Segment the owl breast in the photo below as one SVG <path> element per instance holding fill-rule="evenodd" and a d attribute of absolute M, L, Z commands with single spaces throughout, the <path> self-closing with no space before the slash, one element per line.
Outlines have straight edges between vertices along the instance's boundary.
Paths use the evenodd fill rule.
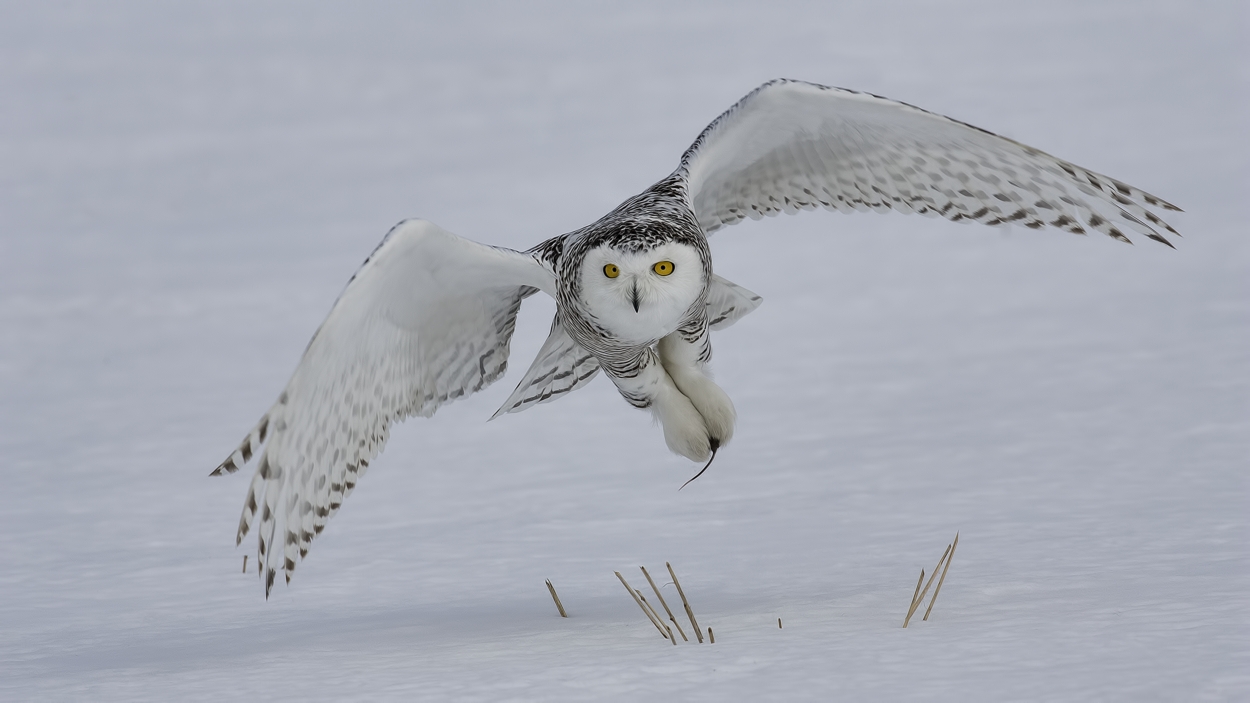
<path fill-rule="evenodd" d="M 674 296 L 641 304 L 637 312 L 631 305 L 607 296 L 598 299 L 594 296 L 587 296 L 585 303 L 586 311 L 598 326 L 608 331 L 616 341 L 632 346 L 650 345 L 675 331 L 684 321 L 693 304 L 700 295 Z"/>

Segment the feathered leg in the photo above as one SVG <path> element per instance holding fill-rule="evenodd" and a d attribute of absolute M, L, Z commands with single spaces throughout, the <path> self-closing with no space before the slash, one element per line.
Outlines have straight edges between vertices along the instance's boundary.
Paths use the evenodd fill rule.
<path fill-rule="evenodd" d="M 713 450 L 712 439 L 701 415 L 688 397 L 683 394 L 665 369 L 655 349 L 648 347 L 642 350 L 637 365 L 631 367 L 629 373 L 617 376 L 605 369 L 623 397 L 635 407 L 651 410 L 661 424 L 668 447 L 674 452 L 695 461 L 706 461 Z"/>
<path fill-rule="evenodd" d="M 732 439 L 737 412 L 727 394 L 707 376 L 707 364 L 711 356 L 711 350 L 708 325 L 705 318 L 693 322 L 660 340 L 657 346 L 659 357 L 664 368 L 682 394 L 689 400 L 700 414 L 711 437 L 719 445 L 726 444 Z"/>

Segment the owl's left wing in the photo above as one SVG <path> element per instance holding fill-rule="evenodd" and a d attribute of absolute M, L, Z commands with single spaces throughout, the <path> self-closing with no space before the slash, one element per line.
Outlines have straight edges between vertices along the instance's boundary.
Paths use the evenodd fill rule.
<path fill-rule="evenodd" d="M 397 224 L 356 273 L 309 344 L 285 390 L 240 446 L 212 474 L 234 473 L 263 448 L 238 526 L 237 542 L 247 534 L 259 510 L 258 563 L 267 597 L 279 570 L 289 579 L 296 563 L 355 486 L 358 479 L 386 443 L 392 423 L 413 415 L 431 417 L 439 407 L 488 386 L 505 372 L 517 312 L 523 299 L 540 289 L 553 293 L 555 282 L 550 271 L 529 254 L 479 244 L 450 233 L 428 222 L 412 220 Z"/>
<path fill-rule="evenodd" d="M 1083 235 L 1089 228 L 1128 243 L 1123 226 L 1170 246 L 1161 232 L 1179 234 L 1149 209 L 1180 210 L 1146 192 L 985 130 L 908 105 L 865 93 L 791 80 L 774 80 L 753 91 L 710 124 L 686 152 L 675 175 L 685 177 L 687 198 L 706 234 L 738 221 L 820 207 L 843 211 L 902 211 L 995 225 L 1018 223 L 1031 228 L 1052 226 Z"/>

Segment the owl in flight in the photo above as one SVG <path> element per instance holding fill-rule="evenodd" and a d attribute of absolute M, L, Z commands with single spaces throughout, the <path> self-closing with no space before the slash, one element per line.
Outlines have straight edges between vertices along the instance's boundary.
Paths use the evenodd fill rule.
<path fill-rule="evenodd" d="M 710 332 L 727 327 L 760 305 L 760 296 L 714 274 L 707 235 L 742 220 L 809 209 L 918 213 L 957 221 L 1059 228 L 1079 235 L 1093 230 L 1128 243 L 1126 229 L 1171 246 L 1163 233 L 1178 234 L 1151 210 L 1179 210 L 1149 193 L 976 127 L 879 96 L 792 80 L 773 80 L 752 91 L 703 130 L 673 173 L 582 229 L 549 239 L 524 252 L 475 243 L 421 220 L 407 220 L 392 228 L 350 281 L 313 337 L 288 384 L 243 442 L 212 474 L 233 473 L 260 453 L 237 530 L 237 543 L 249 532 L 259 511 L 258 564 L 267 597 L 280 570 L 289 582 L 294 567 L 386 443 L 392 423 L 413 415 L 431 417 L 440 406 L 483 389 L 505 373 L 517 313 L 524 299 L 541 290 L 555 299 L 557 311 L 547 338 L 519 385 L 495 415 L 520 411 L 584 387 L 601 369 L 629 404 L 655 414 L 670 450 L 697 462 L 707 461 L 734 436 L 735 410 L 729 397 L 704 371 L 711 356 Z"/>

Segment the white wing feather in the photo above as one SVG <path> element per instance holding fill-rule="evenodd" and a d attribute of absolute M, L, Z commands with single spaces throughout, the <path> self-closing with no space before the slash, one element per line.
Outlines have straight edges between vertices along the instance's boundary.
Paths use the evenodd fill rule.
<path fill-rule="evenodd" d="M 242 541 L 259 510 L 258 554 L 267 596 L 279 570 L 290 580 L 297 556 L 301 557 L 386 443 L 391 424 L 412 415 L 431 416 L 440 406 L 484 388 L 504 373 L 517 312 L 523 299 L 540 288 L 552 293 L 555 284 L 548 270 L 527 254 L 470 242 L 423 221 L 405 221 L 393 229 L 354 276 L 311 341 L 285 390 L 239 448 L 212 473 L 234 473 L 264 445 L 239 524 L 237 540 Z"/>
<path fill-rule="evenodd" d="M 689 202 L 706 234 L 741 220 L 822 207 L 839 211 L 894 210 L 997 225 L 1015 222 L 1033 228 L 1052 226 L 1083 235 L 1088 227 L 1122 241 L 1129 241 L 1114 220 L 1152 239 L 1169 244 L 1159 230 L 1179 234 L 1146 207 L 1168 210 L 1180 209 L 1141 190 L 970 125 L 874 95 L 797 81 L 775 80 L 753 91 L 708 126 L 686 153 L 677 172 L 686 174 Z"/>

